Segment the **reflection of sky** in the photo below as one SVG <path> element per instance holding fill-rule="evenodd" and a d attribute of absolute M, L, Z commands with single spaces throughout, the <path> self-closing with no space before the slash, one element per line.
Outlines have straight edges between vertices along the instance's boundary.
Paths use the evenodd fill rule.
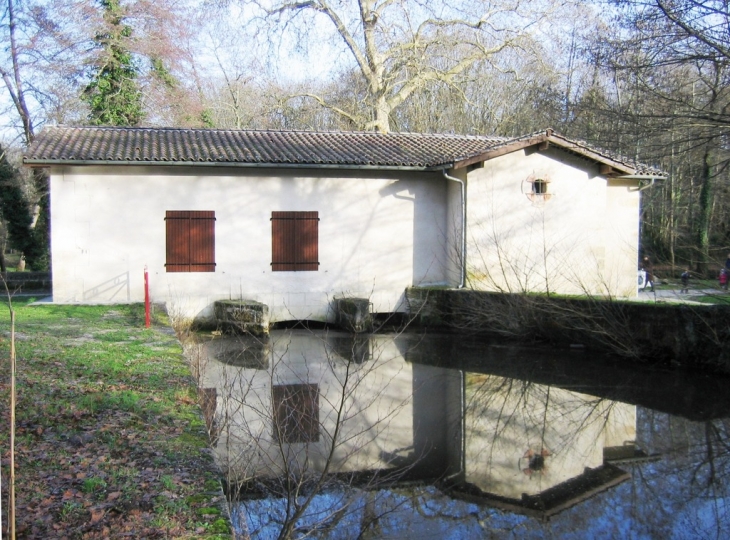
<path fill-rule="evenodd" d="M 448 498 L 433 487 L 407 491 L 382 491 L 369 495 L 378 501 L 378 512 L 391 511 L 381 519 L 378 538 L 454 538 L 503 538 L 528 539 L 559 538 L 563 539 L 612 538 L 642 539 L 661 538 L 682 540 L 693 538 L 729 538 L 730 523 L 727 519 L 727 497 L 718 501 L 693 497 L 680 475 L 668 473 L 662 462 L 653 462 L 631 469 L 632 480 L 588 500 L 554 517 L 547 524 L 531 518 Z M 250 523 L 251 531 L 258 531 L 258 538 L 276 538 L 277 527 L 270 518 L 284 502 L 265 500 L 245 503 L 250 516 L 258 516 Z M 326 538 L 353 538 L 357 536 L 363 513 L 362 498 L 336 532 Z M 320 510 L 331 502 L 326 495 L 318 498 L 315 508 Z"/>

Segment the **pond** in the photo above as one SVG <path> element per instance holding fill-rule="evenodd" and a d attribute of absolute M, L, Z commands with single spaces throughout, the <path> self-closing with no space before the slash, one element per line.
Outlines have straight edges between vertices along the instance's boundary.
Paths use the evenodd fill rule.
<path fill-rule="evenodd" d="M 554 350 L 447 335 L 387 334 L 355 336 L 330 330 L 273 330 L 269 338 L 221 337 L 199 343 L 187 353 L 196 360 L 215 456 L 233 497 L 232 518 L 239 532 L 255 538 L 583 538 L 587 537 L 674 538 L 729 538 L 728 483 L 730 468 L 730 395 L 727 378 L 626 364 L 579 350 Z"/>

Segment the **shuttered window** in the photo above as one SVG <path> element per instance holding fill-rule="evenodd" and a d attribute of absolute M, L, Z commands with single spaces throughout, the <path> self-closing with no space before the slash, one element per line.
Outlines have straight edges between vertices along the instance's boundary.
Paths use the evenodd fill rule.
<path fill-rule="evenodd" d="M 318 254 L 318 212 L 314 211 L 300 212 L 281 212 L 272 212 L 271 222 L 272 226 L 272 271 L 317 271 L 319 267 Z"/>
<path fill-rule="evenodd" d="M 319 441 L 319 407 L 318 403 L 319 391 L 317 384 L 293 384 L 289 385 L 273 385 L 272 390 L 274 429 L 274 438 L 281 443 L 306 443 Z"/>
<path fill-rule="evenodd" d="M 166 272 L 215 272 L 215 211 L 167 211 L 165 219 L 166 223 Z"/>

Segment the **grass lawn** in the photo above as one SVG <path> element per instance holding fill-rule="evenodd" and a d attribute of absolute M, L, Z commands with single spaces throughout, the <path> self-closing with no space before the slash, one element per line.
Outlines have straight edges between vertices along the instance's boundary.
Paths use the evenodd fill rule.
<path fill-rule="evenodd" d="M 720 291 L 717 279 L 712 280 L 706 279 L 692 278 L 689 283 L 690 289 L 696 290 L 705 289 L 718 289 L 718 293 Z M 665 280 L 658 280 L 654 288 L 665 290 L 679 290 L 683 287 L 680 279 L 667 279 Z"/>
<path fill-rule="evenodd" d="M 196 400 L 196 392 L 180 345 L 158 313 L 151 329 L 144 329 L 144 306 L 29 306 L 27 301 L 15 301 L 17 362 L 16 517 L 18 538 L 230 538 L 229 522 L 225 516 L 215 467 L 207 450 L 207 434 Z M 9 383 L 10 319 L 7 303 L 0 303 L 0 450 L 2 454 L 2 481 L 3 527 L 7 526 L 7 489 L 9 478 Z"/>
<path fill-rule="evenodd" d="M 692 299 L 696 301 L 704 303 L 711 304 L 730 305 L 730 296 L 726 292 L 723 292 L 716 294 L 699 296 Z"/>

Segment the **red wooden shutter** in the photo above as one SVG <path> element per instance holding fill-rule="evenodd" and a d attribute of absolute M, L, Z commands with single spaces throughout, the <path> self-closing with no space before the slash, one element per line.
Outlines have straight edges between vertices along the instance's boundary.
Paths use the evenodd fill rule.
<path fill-rule="evenodd" d="M 319 267 L 318 254 L 318 226 L 319 220 L 317 211 L 309 211 L 305 212 L 272 212 L 272 271 L 317 271 Z"/>
<path fill-rule="evenodd" d="M 189 220 L 185 212 L 179 212 L 167 211 L 166 216 L 166 272 L 187 272 L 189 267 L 188 265 L 189 257 Z"/>
<path fill-rule="evenodd" d="M 299 212 L 296 222 L 297 226 L 295 242 L 297 251 L 297 270 L 306 271 L 317 271 L 319 266 L 318 255 L 318 222 L 319 224 L 318 212 Z"/>
<path fill-rule="evenodd" d="M 215 272 L 215 213 L 212 211 L 195 211 L 190 213 L 190 272 Z"/>
<path fill-rule="evenodd" d="M 166 267 L 166 272 L 215 272 L 215 211 L 166 211 L 167 248 Z"/>

